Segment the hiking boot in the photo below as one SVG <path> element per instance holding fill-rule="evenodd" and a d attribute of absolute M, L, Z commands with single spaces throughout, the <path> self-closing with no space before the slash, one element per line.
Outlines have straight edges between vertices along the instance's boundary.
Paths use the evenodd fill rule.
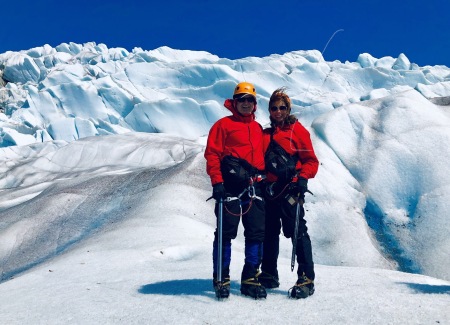
<path fill-rule="evenodd" d="M 230 293 L 230 276 L 224 276 L 222 282 L 216 281 L 218 280 L 214 278 L 213 281 L 213 286 L 215 291 L 216 297 L 220 299 L 223 298 L 228 298 Z"/>
<path fill-rule="evenodd" d="M 216 272 L 213 273 L 213 285 L 217 299 L 225 298 L 228 298 L 230 293 L 230 282 L 229 267 L 224 267 L 222 273 L 222 277 L 221 281 L 218 281 Z"/>
<path fill-rule="evenodd" d="M 265 289 L 263 285 L 258 281 L 258 277 L 259 273 L 255 275 L 256 276 L 241 281 L 241 289 L 240 287 L 241 294 L 246 295 L 244 296 L 249 296 L 255 299 L 266 298 L 267 294 Z"/>
<path fill-rule="evenodd" d="M 314 281 L 309 279 L 305 275 L 301 275 L 298 279 L 296 283 L 293 287 L 289 289 L 288 293 L 289 297 L 296 299 L 301 299 L 306 298 L 310 296 L 314 293 L 315 289 L 314 288 Z"/>
<path fill-rule="evenodd" d="M 274 276 L 266 272 L 262 271 L 257 277 L 259 282 L 262 285 L 267 289 L 278 288 L 280 284 L 277 276 Z"/>

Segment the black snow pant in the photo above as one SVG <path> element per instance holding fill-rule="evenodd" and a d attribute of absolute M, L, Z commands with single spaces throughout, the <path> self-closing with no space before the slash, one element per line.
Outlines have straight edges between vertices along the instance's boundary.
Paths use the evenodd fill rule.
<path fill-rule="evenodd" d="M 280 230 L 283 229 L 283 233 L 286 238 L 292 238 L 294 233 L 296 212 L 296 204 L 292 205 L 282 196 L 274 200 L 266 199 L 266 227 L 264 243 L 264 247 L 261 270 L 278 278 L 278 272 L 277 261 L 279 253 L 279 240 Z M 309 279 L 314 280 L 315 276 L 311 242 L 307 230 L 306 221 L 304 218 L 305 212 L 302 204 L 300 210 L 298 234 L 298 238 L 296 248 L 296 257 L 298 265 L 297 273 L 300 277 L 304 273 Z"/>
<path fill-rule="evenodd" d="M 241 219 L 244 228 L 245 246 L 245 263 L 242 278 L 247 278 L 254 277 L 261 263 L 264 237 L 265 235 L 265 206 L 263 196 L 263 190 L 259 184 L 255 184 L 255 190 L 256 198 L 250 198 L 247 193 L 243 194 L 240 200 L 236 199 L 236 195 L 230 193 L 230 200 L 223 203 L 222 240 L 223 238 L 222 249 L 222 266 L 225 272 L 229 271 L 229 267 L 231 262 L 231 240 L 236 238 L 238 233 L 238 229 Z M 218 235 L 216 228 L 213 249 L 213 260 L 214 276 L 217 269 L 217 247 Z M 218 216 L 218 204 L 215 205 L 215 215 Z"/>

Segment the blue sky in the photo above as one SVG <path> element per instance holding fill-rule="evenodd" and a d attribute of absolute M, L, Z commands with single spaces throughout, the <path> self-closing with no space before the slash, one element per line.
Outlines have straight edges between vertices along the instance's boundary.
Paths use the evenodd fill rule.
<path fill-rule="evenodd" d="M 58 0 L 12 1 L 2 4 L 2 32 L 0 36 L 0 52 L 24 50 L 46 44 L 54 46 L 64 42 L 84 43 L 91 41 L 105 44 L 109 47 L 123 47 L 130 51 L 135 47 L 151 50 L 164 45 L 178 49 L 203 50 L 225 58 L 233 59 L 251 56 L 263 57 L 272 54 L 282 54 L 289 51 L 315 49 L 323 51 L 331 36 L 339 30 L 326 48 L 324 53 L 325 60 L 355 61 L 360 53 L 369 53 L 375 57 L 391 56 L 396 57 L 402 52 L 413 62 L 421 66 L 442 64 L 450 67 L 450 0 L 395 1 L 377 0 L 365 1 L 341 0 L 337 1 L 303 0 L 268 1 L 264 0 L 229 1 L 191 0 L 137 1 L 97 0 L 62 1 Z"/>

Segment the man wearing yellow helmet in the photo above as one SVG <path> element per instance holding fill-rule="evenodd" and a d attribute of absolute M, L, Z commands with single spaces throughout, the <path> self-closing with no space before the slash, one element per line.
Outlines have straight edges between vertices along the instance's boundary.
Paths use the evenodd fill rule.
<path fill-rule="evenodd" d="M 263 199 L 262 176 L 264 168 L 263 139 L 262 125 L 255 121 L 255 112 L 257 108 L 256 91 L 253 84 L 246 82 L 241 82 L 234 88 L 233 99 L 226 99 L 224 105 L 232 114 L 217 121 L 210 130 L 204 155 L 207 162 L 207 172 L 210 177 L 213 188 L 213 198 L 218 202 L 223 202 L 222 253 L 222 279 L 217 279 L 217 265 L 221 262 L 217 260 L 218 236 L 216 229 L 213 250 L 213 285 L 219 298 L 229 297 L 230 276 L 229 271 L 231 259 L 231 240 L 236 238 L 241 217 L 244 228 L 245 244 L 245 262 L 241 276 L 241 293 L 256 298 L 266 298 L 265 288 L 258 282 L 259 267 L 262 256 L 262 245 L 264 238 L 265 213 Z M 215 212 L 218 217 L 218 206 L 216 202 Z"/>

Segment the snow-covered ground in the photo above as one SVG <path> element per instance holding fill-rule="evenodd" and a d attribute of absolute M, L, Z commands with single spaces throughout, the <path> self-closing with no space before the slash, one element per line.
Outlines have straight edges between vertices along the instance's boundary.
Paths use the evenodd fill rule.
<path fill-rule="evenodd" d="M 46 46 L 26 51 L 0 54 L 3 79 L 10 81 L 0 89 L 0 136 L 3 146 L 0 150 L 0 324 L 163 324 L 168 323 L 217 324 L 250 324 L 271 322 L 289 324 L 450 324 L 450 224 L 448 220 L 450 176 L 448 172 L 450 125 L 450 70 L 446 67 L 418 67 L 405 57 L 376 59 L 363 53 L 356 63 L 325 62 L 318 51 L 298 51 L 264 58 L 222 59 L 205 52 L 179 51 L 163 48 L 152 51 L 114 49 L 91 44 L 62 44 L 55 49 Z M 233 85 L 244 78 L 256 85 L 258 94 L 258 120 L 264 125 L 268 122 L 267 101 L 273 89 L 286 85 L 294 103 L 294 111 L 309 130 L 321 164 L 317 177 L 309 182 L 314 196 L 307 196 L 306 211 L 316 265 L 316 294 L 302 301 L 287 299 L 287 291 L 297 279 L 290 271 L 290 241 L 282 240 L 280 263 L 281 288 L 269 291 L 268 299 L 259 302 L 239 295 L 239 278 L 244 259 L 242 234 L 233 242 L 231 298 L 226 301 L 217 301 L 212 290 L 212 242 L 215 223 L 210 185 L 203 156 L 205 136 L 213 122 L 227 113 L 221 102 L 232 93 Z"/>

